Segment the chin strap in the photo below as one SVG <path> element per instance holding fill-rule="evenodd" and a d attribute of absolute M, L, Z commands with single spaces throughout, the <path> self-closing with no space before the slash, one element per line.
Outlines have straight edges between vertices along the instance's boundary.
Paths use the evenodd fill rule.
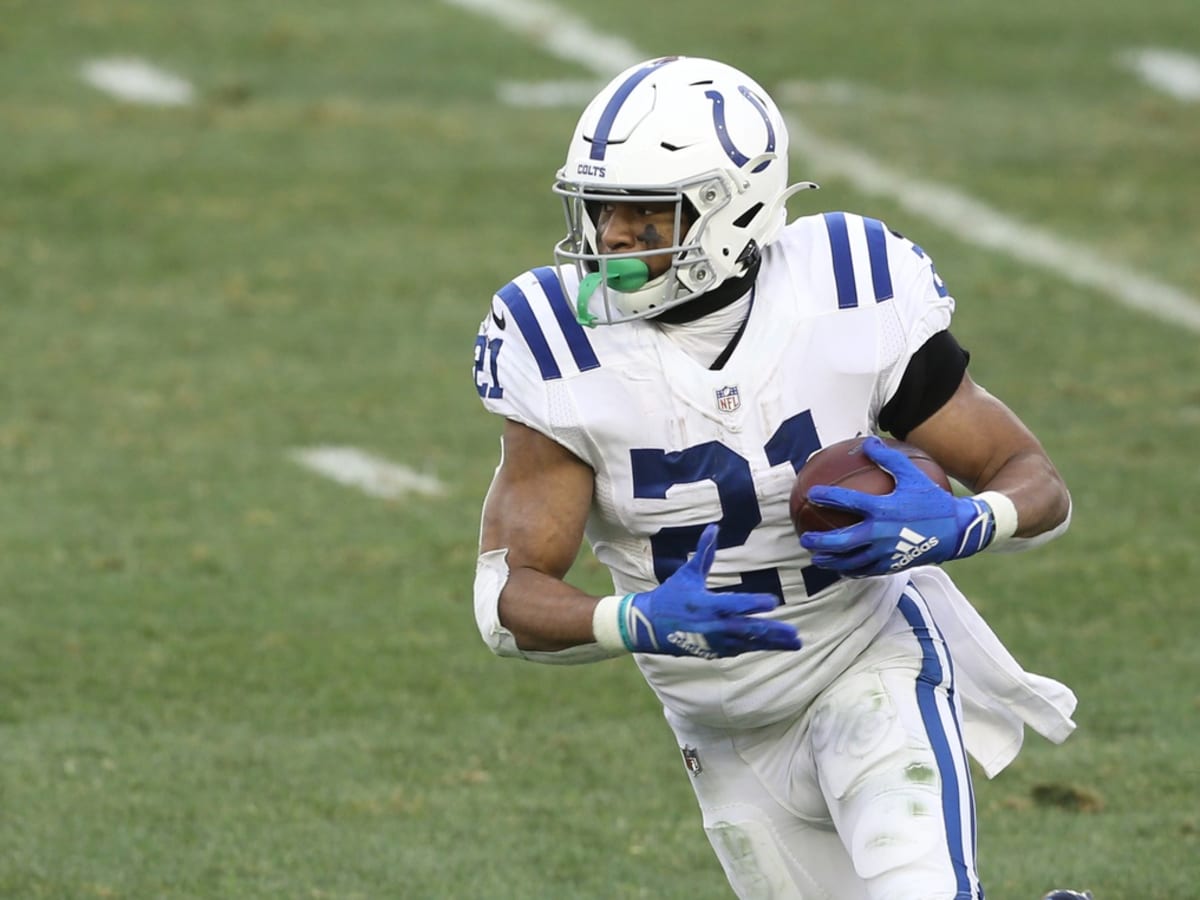
<path fill-rule="evenodd" d="M 597 317 L 588 310 L 589 301 L 603 280 L 609 288 L 627 293 L 635 291 L 643 287 L 649 279 L 649 268 L 642 259 L 618 259 L 602 262 L 601 271 L 591 273 L 583 278 L 579 286 L 576 304 L 576 317 L 579 324 L 594 328 Z"/>

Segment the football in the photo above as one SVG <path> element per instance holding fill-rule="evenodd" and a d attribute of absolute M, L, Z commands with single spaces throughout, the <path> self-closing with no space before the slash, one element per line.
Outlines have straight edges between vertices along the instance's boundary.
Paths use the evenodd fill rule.
<path fill-rule="evenodd" d="M 891 476 L 867 457 L 862 448 L 864 435 L 832 444 L 814 453 L 797 474 L 790 496 L 790 515 L 798 535 L 808 531 L 825 531 L 856 524 L 862 518 L 855 514 L 838 509 L 820 506 L 808 501 L 808 491 L 815 485 L 839 486 L 866 493 L 881 495 L 890 493 L 896 486 Z M 950 481 L 940 465 L 921 449 L 896 439 L 881 438 L 887 445 L 906 454 L 913 463 L 943 489 L 952 491 Z"/>

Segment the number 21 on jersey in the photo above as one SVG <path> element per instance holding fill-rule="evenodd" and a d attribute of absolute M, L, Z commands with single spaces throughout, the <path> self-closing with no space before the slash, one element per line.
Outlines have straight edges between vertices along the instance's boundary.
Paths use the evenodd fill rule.
<path fill-rule="evenodd" d="M 665 499 L 669 490 L 678 485 L 710 481 L 716 486 L 720 507 L 718 550 L 742 546 L 762 520 L 750 464 L 747 459 L 719 441 L 710 441 L 678 451 L 631 449 L 630 454 L 634 496 L 640 499 Z M 763 447 L 768 463 L 773 466 L 790 463 L 797 472 L 811 454 L 822 447 L 809 411 L 792 416 L 781 424 Z M 707 522 L 693 525 L 665 527 L 651 536 L 654 572 L 660 583 L 686 562 Z M 783 591 L 777 568 L 766 568 L 741 573 L 741 583 L 716 590 L 771 593 L 783 600 Z M 835 573 L 808 566 L 802 572 L 807 593 L 811 595 L 833 583 L 838 577 Z"/>

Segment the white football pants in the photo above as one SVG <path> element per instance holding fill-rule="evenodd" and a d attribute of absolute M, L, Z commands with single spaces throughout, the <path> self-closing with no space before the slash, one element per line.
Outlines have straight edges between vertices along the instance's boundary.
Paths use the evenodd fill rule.
<path fill-rule="evenodd" d="M 734 890 L 740 898 L 801 898 L 807 900 L 970 900 L 984 896 L 976 874 L 974 797 L 960 728 L 961 710 L 953 689 L 953 667 L 921 594 L 910 584 L 883 632 L 847 671 L 838 676 L 800 717 L 756 729 L 725 730 L 696 725 L 668 711 L 666 716 L 679 741 L 703 815 L 704 828 Z"/>

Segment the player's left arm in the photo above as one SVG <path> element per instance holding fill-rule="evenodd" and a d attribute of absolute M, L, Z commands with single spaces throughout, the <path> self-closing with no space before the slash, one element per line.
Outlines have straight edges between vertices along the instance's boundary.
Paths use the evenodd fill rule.
<path fill-rule="evenodd" d="M 857 524 L 825 532 L 804 532 L 800 543 L 812 553 L 813 564 L 855 577 L 893 573 L 909 567 L 964 558 L 991 547 L 1010 550 L 1029 549 L 1060 534 L 1069 520 L 1070 500 L 1066 486 L 1037 438 L 1006 405 L 988 393 L 964 372 L 949 399 L 906 433 L 906 440 L 929 453 L 947 473 L 976 493 L 961 498 L 944 491 L 899 451 L 886 446 L 876 437 L 864 442 L 864 453 L 893 476 L 896 486 L 890 494 L 878 496 L 834 486 L 814 486 L 808 495 L 815 503 L 853 511 L 863 517 Z"/>
<path fill-rule="evenodd" d="M 908 433 L 906 440 L 928 452 L 952 477 L 974 492 L 997 492 L 1011 502 L 1017 517 L 1012 535 L 1005 535 L 1002 521 L 1000 537 L 1033 538 L 1053 531 L 1066 523 L 1070 509 L 1070 498 L 1067 486 L 1037 437 L 1008 406 L 973 381 L 965 372 L 959 385 L 948 401 Z"/>
<path fill-rule="evenodd" d="M 835 486 L 816 486 L 809 491 L 809 500 L 859 514 L 861 522 L 826 532 L 805 532 L 800 539 L 815 565 L 855 577 L 893 573 L 912 566 L 961 559 L 989 548 L 1007 550 L 1028 549 L 1055 537 L 1066 529 L 1070 516 L 1070 499 L 1066 486 L 1038 439 L 1011 409 L 974 382 L 967 371 L 969 355 L 947 331 L 954 303 L 926 252 L 890 231 L 888 258 L 895 283 L 906 285 L 881 312 L 894 314 L 894 323 L 906 336 L 905 347 L 918 347 L 913 353 L 895 352 L 882 372 L 878 427 L 926 451 L 948 474 L 975 493 L 957 497 L 941 489 L 902 453 L 873 438 L 863 442 L 864 454 L 894 477 L 895 489 L 882 497 Z"/>

